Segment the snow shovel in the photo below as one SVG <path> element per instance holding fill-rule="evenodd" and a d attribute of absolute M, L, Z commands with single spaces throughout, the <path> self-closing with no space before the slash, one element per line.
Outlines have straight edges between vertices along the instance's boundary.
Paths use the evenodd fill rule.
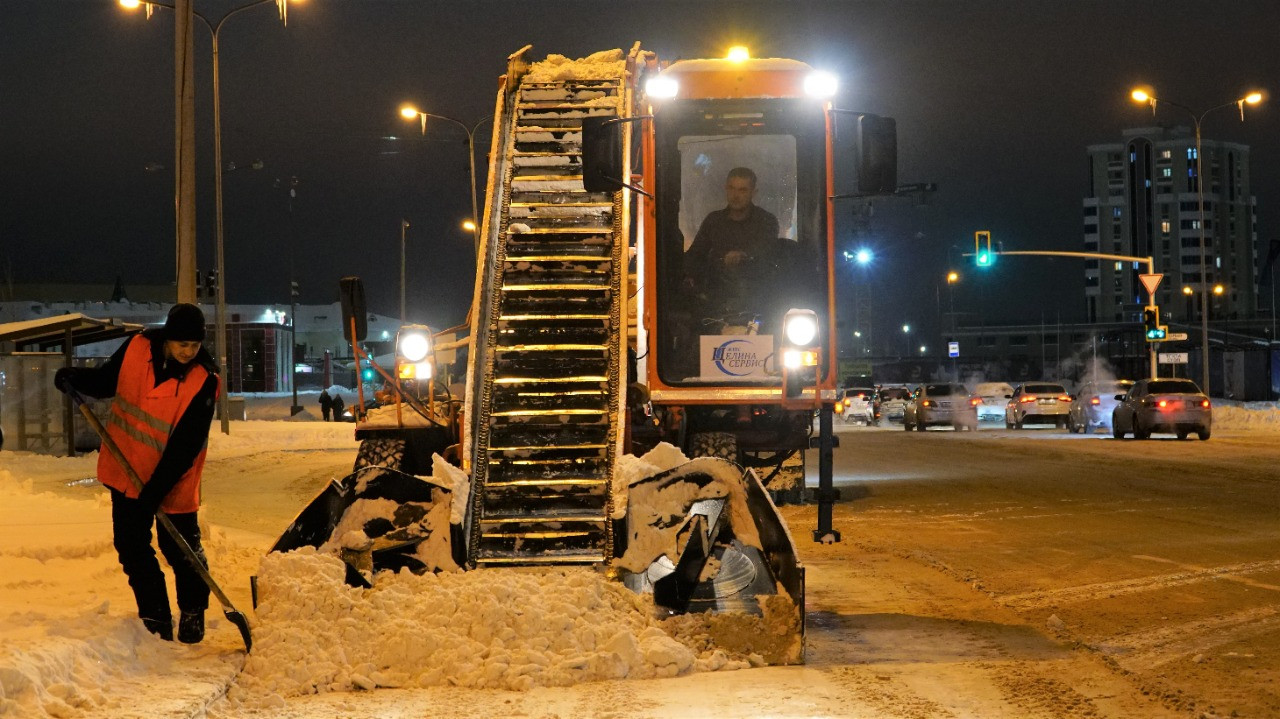
<path fill-rule="evenodd" d="M 155 515 L 157 519 L 182 551 L 189 563 L 221 603 L 225 617 L 239 629 L 246 647 L 246 653 L 251 649 L 252 639 L 246 616 L 235 608 L 228 597 L 218 585 L 186 541 L 163 511 L 157 510 Z M 133 483 L 140 491 L 144 484 L 101 423 L 77 391 L 71 390 L 67 393 L 114 458 L 123 467 Z"/>

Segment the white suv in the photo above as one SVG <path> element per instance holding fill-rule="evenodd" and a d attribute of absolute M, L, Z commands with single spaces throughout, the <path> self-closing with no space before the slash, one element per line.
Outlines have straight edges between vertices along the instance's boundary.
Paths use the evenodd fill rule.
<path fill-rule="evenodd" d="M 874 394 L 874 388 L 850 388 L 843 391 L 841 396 L 836 405 L 837 414 L 846 422 L 857 422 L 868 426 L 874 423 L 874 409 L 872 401 Z"/>

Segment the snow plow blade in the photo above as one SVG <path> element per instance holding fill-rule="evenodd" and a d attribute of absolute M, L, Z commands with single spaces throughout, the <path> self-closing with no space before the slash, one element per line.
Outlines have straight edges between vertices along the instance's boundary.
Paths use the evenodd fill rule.
<path fill-rule="evenodd" d="M 419 544 L 431 534 L 421 525 L 430 508 L 444 490 L 426 479 L 385 467 L 363 467 L 341 479 L 330 482 L 298 515 L 271 548 L 270 552 L 285 552 L 306 546 L 316 548 L 343 540 L 342 534 L 358 529 L 370 540 L 353 547 L 341 546 L 339 554 L 347 566 L 346 580 L 351 586 L 370 587 L 373 573 L 386 569 L 394 571 L 405 566 L 416 572 L 426 571 L 427 567 L 411 556 Z M 390 517 L 380 516 L 354 526 L 340 528 L 344 517 L 358 500 L 391 502 L 398 506 Z"/>

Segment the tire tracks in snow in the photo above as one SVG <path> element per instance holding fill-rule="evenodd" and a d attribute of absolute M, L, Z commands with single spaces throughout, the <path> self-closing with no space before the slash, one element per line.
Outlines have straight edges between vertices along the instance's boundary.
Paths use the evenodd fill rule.
<path fill-rule="evenodd" d="M 1184 571 L 1112 582 L 1105 582 L 1051 590 L 1041 590 L 1027 593 L 998 597 L 1001 603 L 1020 612 L 1047 608 L 1061 604 L 1079 603 L 1208 582 L 1220 580 L 1233 581 L 1253 587 L 1280 592 L 1280 586 L 1250 580 L 1244 575 L 1280 571 L 1280 560 L 1267 560 L 1211 567 L 1199 567 L 1179 564 L 1173 561 L 1144 555 L 1134 555 L 1135 559 L 1154 561 L 1183 567 Z"/>

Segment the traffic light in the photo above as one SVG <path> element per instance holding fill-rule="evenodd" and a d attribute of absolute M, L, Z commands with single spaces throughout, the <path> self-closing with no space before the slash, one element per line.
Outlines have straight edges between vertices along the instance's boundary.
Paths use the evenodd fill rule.
<path fill-rule="evenodd" d="M 291 281 L 290 284 L 291 298 L 295 299 L 299 298 L 300 294 L 299 285 L 297 281 Z"/>
<path fill-rule="evenodd" d="M 375 370 L 371 368 L 366 367 L 361 370 L 361 377 L 362 381 L 367 383 L 374 381 L 376 374 Z"/>
<path fill-rule="evenodd" d="M 988 267 L 994 264 L 996 253 L 992 251 L 990 231 L 975 231 L 975 252 L 976 264 L 981 267 Z"/>
<path fill-rule="evenodd" d="M 1149 341 L 1158 341 L 1166 339 L 1167 333 L 1167 327 L 1159 324 L 1159 310 L 1158 306 L 1152 305 L 1144 307 L 1143 314 L 1143 321 L 1145 338 Z"/>

